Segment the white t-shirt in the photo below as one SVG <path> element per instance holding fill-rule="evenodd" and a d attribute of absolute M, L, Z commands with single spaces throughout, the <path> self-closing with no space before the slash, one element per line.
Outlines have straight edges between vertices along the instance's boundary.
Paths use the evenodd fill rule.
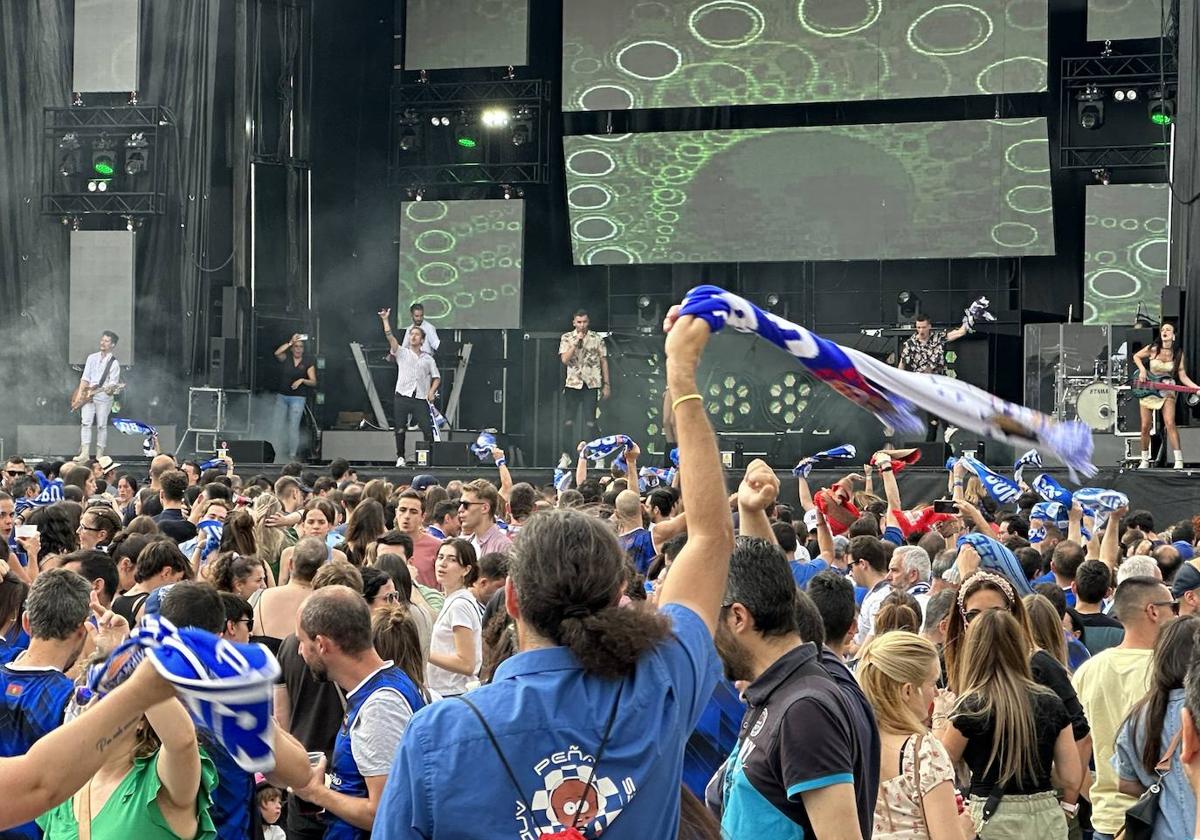
<path fill-rule="evenodd" d="M 477 674 L 482 660 L 482 620 L 475 596 L 467 589 L 461 589 L 448 596 L 434 624 L 430 645 L 430 652 L 449 654 L 455 653 L 453 628 L 466 627 L 471 630 L 474 642 L 474 652 Z M 466 692 L 468 684 L 473 681 L 474 677 L 448 671 L 431 663 L 427 667 L 426 681 L 429 688 L 441 695 L 458 695 Z"/>
<path fill-rule="evenodd" d="M 884 580 L 876 584 L 876 587 L 871 590 L 864 599 L 860 609 L 858 621 L 858 632 L 855 637 L 854 643 L 860 645 L 874 632 L 874 620 L 884 600 L 891 591 L 892 587 Z"/>

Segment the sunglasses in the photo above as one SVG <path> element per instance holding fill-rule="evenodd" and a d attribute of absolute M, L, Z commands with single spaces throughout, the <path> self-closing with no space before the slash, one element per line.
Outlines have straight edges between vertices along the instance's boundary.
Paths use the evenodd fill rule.
<path fill-rule="evenodd" d="M 1171 601 L 1151 602 L 1151 605 L 1157 607 L 1169 607 L 1173 615 L 1178 616 L 1180 611 L 1180 602 L 1177 600 L 1169 600 Z"/>
<path fill-rule="evenodd" d="M 245 623 L 247 626 L 247 633 L 253 633 L 254 627 L 254 618 L 244 618 L 242 619 L 238 619 L 235 623 Z"/>
<path fill-rule="evenodd" d="M 81 522 L 79 526 L 78 525 L 78 530 L 82 530 L 96 533 L 103 532 L 104 529 L 100 528 L 91 527 Z"/>
<path fill-rule="evenodd" d="M 16 470 L 6 470 L 4 473 L 10 477 L 20 477 L 26 474 L 24 471 Z"/>
<path fill-rule="evenodd" d="M 459 501 L 459 509 L 468 508 L 472 506 L 486 504 L 486 502 L 479 501 L 473 502 L 463 501 Z"/>

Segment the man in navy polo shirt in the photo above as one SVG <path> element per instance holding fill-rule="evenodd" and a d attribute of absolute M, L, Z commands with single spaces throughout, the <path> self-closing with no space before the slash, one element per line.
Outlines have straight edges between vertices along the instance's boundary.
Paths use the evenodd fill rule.
<path fill-rule="evenodd" d="M 732 543 L 732 524 L 716 442 L 696 386 L 695 370 L 711 330 L 692 316 L 676 319 L 677 309 L 668 314 L 667 381 L 674 399 L 684 503 L 688 512 L 689 536 L 660 592 L 660 613 L 620 608 L 628 563 L 611 527 L 592 516 L 570 509 L 540 512 L 530 517 L 515 541 L 505 590 L 506 608 L 517 622 L 519 652 L 499 666 L 492 682 L 461 697 L 432 704 L 415 714 L 402 739 L 375 822 L 374 839 L 481 837 L 534 838 L 574 828 L 591 837 L 602 829 L 605 840 L 673 837 L 678 833 L 683 747 L 713 691 L 720 670 L 710 636 L 718 619 Z"/>
<path fill-rule="evenodd" d="M 48 732 L 60 726 L 73 688 L 72 680 L 63 673 L 74 665 L 86 641 L 85 621 L 90 613 L 89 598 L 91 590 L 87 581 L 77 573 L 62 569 L 53 569 L 41 573 L 31 587 L 22 620 L 31 638 L 29 648 L 14 661 L 0 668 L 0 756 L 23 756 L 34 743 Z M 1 840 L 34 840 L 41 837 L 41 831 L 31 822 L 0 833 Z"/>
<path fill-rule="evenodd" d="M 857 840 L 871 835 L 875 790 L 855 790 L 871 784 L 855 760 L 865 752 L 852 725 L 852 712 L 842 691 L 823 666 L 817 645 L 803 642 L 797 628 L 793 580 L 783 552 L 761 538 L 740 538 L 731 559 L 728 587 L 715 639 L 728 679 L 751 681 L 743 693 L 748 706 L 736 750 L 710 785 L 706 799 L 721 810 L 722 832 L 730 838 Z"/>

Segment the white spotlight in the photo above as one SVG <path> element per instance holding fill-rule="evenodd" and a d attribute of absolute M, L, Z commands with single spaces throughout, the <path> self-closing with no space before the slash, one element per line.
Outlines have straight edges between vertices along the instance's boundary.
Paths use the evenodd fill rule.
<path fill-rule="evenodd" d="M 511 115 L 507 109 L 498 107 L 490 107 L 483 110 L 481 117 L 481 121 L 485 127 L 494 128 L 502 128 L 508 126 L 511 119 Z"/>

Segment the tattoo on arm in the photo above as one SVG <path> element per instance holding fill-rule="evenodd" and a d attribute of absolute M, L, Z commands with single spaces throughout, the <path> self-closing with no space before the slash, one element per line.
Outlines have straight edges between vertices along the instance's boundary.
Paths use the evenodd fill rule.
<path fill-rule="evenodd" d="M 121 725 L 115 730 L 109 734 L 101 737 L 96 741 L 95 750 L 99 753 L 103 753 L 117 741 L 132 727 L 139 721 L 140 717 L 136 717 Z"/>

